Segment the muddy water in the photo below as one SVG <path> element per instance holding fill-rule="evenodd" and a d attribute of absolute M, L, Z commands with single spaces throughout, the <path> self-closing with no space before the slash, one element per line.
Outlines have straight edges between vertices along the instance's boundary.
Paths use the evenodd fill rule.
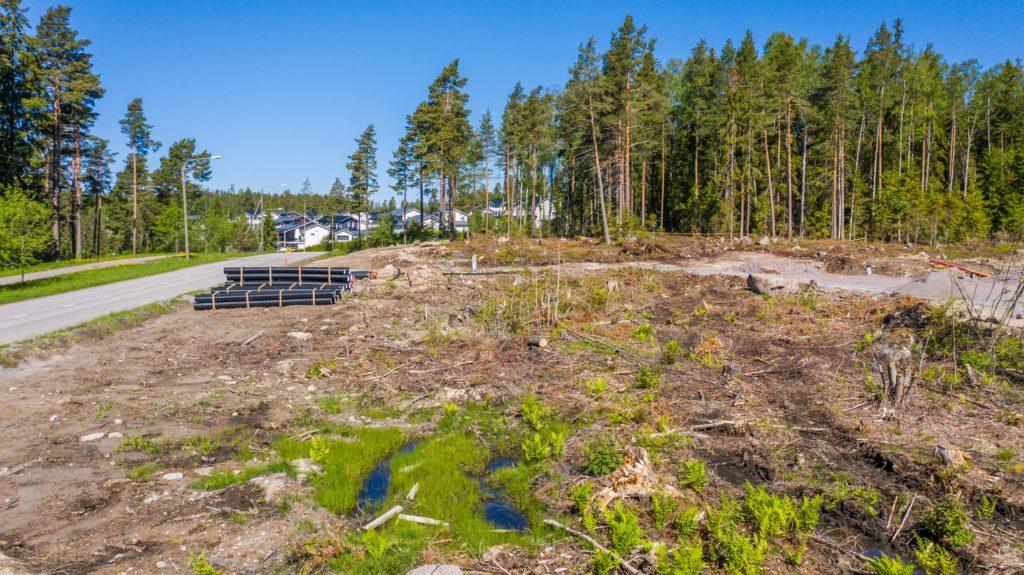
<path fill-rule="evenodd" d="M 519 510 L 508 496 L 500 490 L 486 484 L 484 477 L 478 477 L 477 480 L 480 486 L 481 496 L 484 507 L 484 518 L 497 529 L 521 531 L 528 528 L 528 521 L 525 515 Z M 501 469 L 513 467 L 519 464 L 515 458 L 504 457 L 493 460 L 487 467 L 486 471 L 488 475 Z"/>
<path fill-rule="evenodd" d="M 356 504 L 356 513 L 369 513 L 380 505 L 386 497 L 390 486 L 391 470 L 391 461 L 394 455 L 412 452 L 418 444 L 420 440 L 412 440 L 402 446 L 379 463 L 364 480 Z"/>

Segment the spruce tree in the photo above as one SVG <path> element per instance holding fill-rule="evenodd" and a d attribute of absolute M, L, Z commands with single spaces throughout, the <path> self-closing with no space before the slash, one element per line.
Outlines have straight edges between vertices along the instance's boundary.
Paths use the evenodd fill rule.
<path fill-rule="evenodd" d="M 0 0 L 0 188 L 17 185 L 26 190 L 31 180 L 30 164 L 33 153 L 31 137 L 35 132 L 34 118 L 24 104 L 35 95 L 37 85 L 33 84 L 30 74 L 31 56 L 27 31 L 28 21 L 19 0 Z"/>
<path fill-rule="evenodd" d="M 356 140 L 357 148 L 349 157 L 346 167 L 350 172 L 349 185 L 349 194 L 353 205 L 353 209 L 356 213 L 359 243 L 361 247 L 363 238 L 361 221 L 363 212 L 369 212 L 371 195 L 379 188 L 376 174 L 377 164 L 376 154 L 377 150 L 376 133 L 374 125 L 370 124 Z"/>

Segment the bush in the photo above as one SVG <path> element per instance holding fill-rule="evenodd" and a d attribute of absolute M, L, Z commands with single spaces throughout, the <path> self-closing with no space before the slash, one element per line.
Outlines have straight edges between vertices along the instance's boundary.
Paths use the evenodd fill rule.
<path fill-rule="evenodd" d="M 615 507 L 605 513 L 605 520 L 609 528 L 610 548 L 621 556 L 627 554 L 640 545 L 644 537 L 644 533 L 639 524 L 639 519 L 633 511 L 624 507 L 621 500 L 616 503 Z"/>
<path fill-rule="evenodd" d="M 664 529 L 667 525 L 670 517 L 677 508 L 677 501 L 668 496 L 657 493 L 651 493 L 651 506 L 655 527 L 658 529 Z"/>
<path fill-rule="evenodd" d="M 738 531 L 734 526 L 714 533 L 713 554 L 719 565 L 729 575 L 758 575 L 768 550 L 767 542 L 756 537 L 752 539 Z"/>
<path fill-rule="evenodd" d="M 795 522 L 796 512 L 794 503 L 785 495 L 770 494 L 762 487 L 755 488 L 748 482 L 744 506 L 747 513 L 753 522 L 759 538 L 766 540 L 786 533 Z"/>
<path fill-rule="evenodd" d="M 593 476 L 602 476 L 607 475 L 617 469 L 622 460 L 622 448 L 616 439 L 610 436 L 600 436 L 587 443 L 583 450 L 585 458 L 584 468 L 587 473 Z"/>
<path fill-rule="evenodd" d="M 698 518 L 700 514 L 700 510 L 696 507 L 687 507 L 682 510 L 675 520 L 674 525 L 677 533 L 680 537 L 685 538 L 691 537 L 697 533 L 698 523 Z"/>
<path fill-rule="evenodd" d="M 921 531 L 927 538 L 953 549 L 969 544 L 974 540 L 974 535 L 969 525 L 970 518 L 963 504 L 956 499 L 948 498 L 933 503 L 925 512 L 921 519 Z"/>
<path fill-rule="evenodd" d="M 524 398 L 520 408 L 523 421 L 534 431 L 540 432 L 550 416 L 550 410 L 539 402 L 537 397 L 531 395 Z"/>
<path fill-rule="evenodd" d="M 588 482 L 584 481 L 584 482 L 574 485 L 570 489 L 569 494 L 576 510 L 581 513 L 586 510 L 589 506 L 592 495 L 592 485 Z"/>
<path fill-rule="evenodd" d="M 318 463 L 322 464 L 326 461 L 330 451 L 328 440 L 320 436 L 315 436 L 310 440 L 309 453 L 309 458 Z"/>
<path fill-rule="evenodd" d="M 682 348 L 678 341 L 674 340 L 669 340 L 662 349 L 661 358 L 661 363 L 665 365 L 674 365 L 682 354 Z"/>
<path fill-rule="evenodd" d="M 896 557 L 885 555 L 868 560 L 865 566 L 875 575 L 914 575 L 914 566 Z"/>
<path fill-rule="evenodd" d="M 537 463 L 551 457 L 552 453 L 552 448 L 548 441 L 539 433 L 532 433 L 523 441 L 521 446 L 525 460 L 529 463 Z"/>
<path fill-rule="evenodd" d="M 918 565 L 924 571 L 925 575 L 958 575 L 958 561 L 951 553 L 933 542 L 918 537 L 916 547 L 915 554 Z"/>
<path fill-rule="evenodd" d="M 655 387 L 660 381 L 661 376 L 660 371 L 655 368 L 645 366 L 641 366 L 638 370 L 635 377 L 635 382 L 638 389 L 647 389 Z"/>
<path fill-rule="evenodd" d="M 706 467 L 703 461 L 699 460 L 687 460 L 682 462 L 679 479 L 681 485 L 692 489 L 697 493 L 701 493 L 706 485 L 707 479 Z"/>
<path fill-rule="evenodd" d="M 705 564 L 703 558 L 703 549 L 700 541 L 692 541 L 680 540 L 678 546 L 669 553 L 665 547 L 660 547 L 656 569 L 657 575 L 698 575 Z"/>
<path fill-rule="evenodd" d="M 619 564 L 619 560 L 611 552 L 601 551 L 596 551 L 592 558 L 591 563 L 592 571 L 593 575 L 608 575 L 612 573 Z"/>
<path fill-rule="evenodd" d="M 210 565 L 203 553 L 194 556 L 190 561 L 190 567 L 194 575 L 225 575 L 225 572 Z"/>

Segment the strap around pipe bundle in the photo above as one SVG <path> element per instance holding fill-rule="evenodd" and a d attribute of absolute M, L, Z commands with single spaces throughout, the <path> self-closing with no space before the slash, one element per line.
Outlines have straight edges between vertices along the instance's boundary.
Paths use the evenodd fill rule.
<path fill-rule="evenodd" d="M 212 306 L 211 308 L 212 310 L 216 310 L 216 292 L 212 292 L 211 295 L 211 302 Z"/>
<path fill-rule="evenodd" d="M 245 290 L 245 296 L 246 308 L 252 307 L 250 306 L 249 293 L 251 293 L 247 290 L 246 292 Z"/>

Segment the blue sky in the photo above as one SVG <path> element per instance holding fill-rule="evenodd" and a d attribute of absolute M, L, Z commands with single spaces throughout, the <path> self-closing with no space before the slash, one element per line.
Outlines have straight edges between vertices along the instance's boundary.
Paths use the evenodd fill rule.
<path fill-rule="evenodd" d="M 507 94 L 518 80 L 528 87 L 561 85 L 579 44 L 594 35 L 602 49 L 627 12 L 650 27 L 660 60 L 685 57 L 701 36 L 717 46 L 752 29 L 759 44 L 773 31 L 784 31 L 820 44 L 830 43 L 837 33 L 849 34 L 859 51 L 880 22 L 903 17 L 908 41 L 920 47 L 930 42 L 951 61 L 975 57 L 985 66 L 1024 55 L 1024 1 L 928 2 L 608 2 L 496 1 L 492 2 L 280 1 L 73 0 L 73 24 L 93 44 L 94 64 L 107 91 L 97 108 L 101 116 L 94 131 L 111 141 L 121 161 L 126 154 L 118 122 L 131 98 L 142 97 L 157 139 L 166 145 L 182 137 L 196 137 L 200 146 L 224 157 L 214 163 L 213 188 L 256 187 L 286 182 L 296 191 L 308 176 L 317 193 L 326 193 L 335 176 L 347 181 L 344 165 L 356 137 L 369 122 L 378 126 L 381 198 L 390 193 L 385 171 L 407 115 L 425 95 L 427 85 L 446 63 L 460 57 L 475 121 L 488 108 L 498 117 Z M 26 0 L 33 24 L 52 2 Z"/>

